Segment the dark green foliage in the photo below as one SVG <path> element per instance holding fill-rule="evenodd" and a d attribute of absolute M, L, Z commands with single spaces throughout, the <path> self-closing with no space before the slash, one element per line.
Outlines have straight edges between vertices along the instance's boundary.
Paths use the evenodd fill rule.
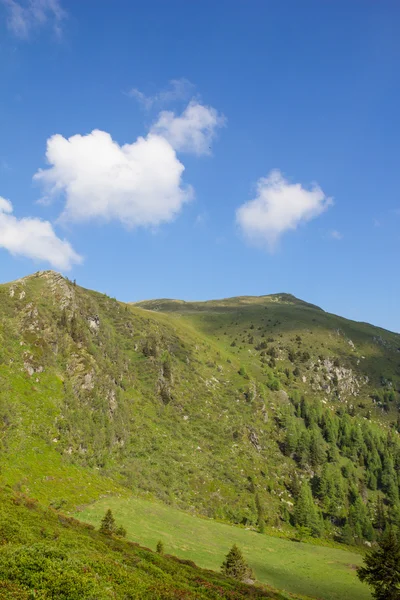
<path fill-rule="evenodd" d="M 253 578 L 253 573 L 251 569 L 246 562 L 240 549 L 234 544 L 228 553 L 223 563 L 222 562 L 221 570 L 223 574 L 229 577 L 242 581 Z"/>
<path fill-rule="evenodd" d="M 311 528 L 301 525 L 297 525 L 296 528 L 296 538 L 299 542 L 303 541 L 310 536 L 311 536 L 312 532 Z"/>
<path fill-rule="evenodd" d="M 313 536 L 317 537 L 317 536 L 321 535 L 323 528 L 322 520 L 317 507 L 314 503 L 310 487 L 307 482 L 303 482 L 296 502 L 293 516 L 294 520 L 294 524 L 298 527 L 305 527 L 309 528 Z"/>
<path fill-rule="evenodd" d="M 107 535 L 111 535 L 116 532 L 116 525 L 115 520 L 110 509 L 109 508 L 106 512 L 106 513 L 101 522 L 101 525 L 99 530 L 101 534 Z"/>
<path fill-rule="evenodd" d="M 156 550 L 158 554 L 164 554 L 164 545 L 162 541 L 158 541 L 157 543 Z"/>
<path fill-rule="evenodd" d="M 115 531 L 115 534 L 119 537 L 126 537 L 127 533 L 126 529 L 122 526 L 118 526 Z"/>
<path fill-rule="evenodd" d="M 102 520 L 100 525 L 99 532 L 104 535 L 110 536 L 114 534 L 119 537 L 126 537 L 127 533 L 126 529 L 122 526 L 117 526 L 113 515 L 111 509 L 108 509 L 105 514 Z"/>
<path fill-rule="evenodd" d="M 143 350 L 142 348 L 143 354 L 147 357 L 151 357 L 156 358 L 158 355 L 160 351 L 160 345 L 159 340 L 155 334 L 149 334 L 144 343 L 143 344 Z"/>
<path fill-rule="evenodd" d="M 366 507 L 359 495 L 358 494 L 349 509 L 349 513 L 348 522 L 353 533 L 356 539 L 360 541 L 364 538 L 370 541 L 374 538 L 374 534 L 371 522 L 367 513 Z"/>
<path fill-rule="evenodd" d="M 239 370 L 238 373 L 243 377 L 247 379 L 249 378 L 246 370 L 244 366 L 242 365 Z"/>
<path fill-rule="evenodd" d="M 364 561 L 365 565 L 358 569 L 357 573 L 360 580 L 370 585 L 373 589 L 373 597 L 377 600 L 400 600 L 400 541 L 392 529 L 383 535 L 376 549 L 366 555 Z"/>
<path fill-rule="evenodd" d="M 377 500 L 376 507 L 374 525 L 381 534 L 386 529 L 387 521 L 387 517 L 385 508 L 382 497 L 383 496 L 379 495 Z"/>
<path fill-rule="evenodd" d="M 162 365 L 163 371 L 163 376 L 167 381 L 172 382 L 172 362 L 170 354 L 166 352 L 163 357 Z"/>

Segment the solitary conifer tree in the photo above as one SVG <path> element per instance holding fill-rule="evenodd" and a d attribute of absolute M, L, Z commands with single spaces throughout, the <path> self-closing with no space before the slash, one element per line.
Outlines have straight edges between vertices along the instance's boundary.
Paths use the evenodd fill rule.
<path fill-rule="evenodd" d="M 99 530 L 101 534 L 107 535 L 111 535 L 115 532 L 116 528 L 116 526 L 114 518 L 110 509 L 108 509 L 106 513 L 101 522 L 100 530 Z"/>
<path fill-rule="evenodd" d="M 359 568 L 357 574 L 360 580 L 370 585 L 373 589 L 373 597 L 377 600 L 400 600 L 400 542 L 397 538 L 393 530 L 389 530 L 382 538 L 378 544 L 377 548 L 367 554 L 364 560 L 365 566 Z"/>
<path fill-rule="evenodd" d="M 164 546 L 162 541 L 158 541 L 156 549 L 157 553 L 162 554 L 164 554 Z"/>
<path fill-rule="evenodd" d="M 254 577 L 252 570 L 248 565 L 245 560 L 239 548 L 234 544 L 231 549 L 228 553 L 221 567 L 222 573 L 228 576 L 238 580 L 243 581 Z"/>
<path fill-rule="evenodd" d="M 118 526 L 115 531 L 115 534 L 120 537 L 126 537 L 127 533 L 126 529 L 122 526 Z"/>

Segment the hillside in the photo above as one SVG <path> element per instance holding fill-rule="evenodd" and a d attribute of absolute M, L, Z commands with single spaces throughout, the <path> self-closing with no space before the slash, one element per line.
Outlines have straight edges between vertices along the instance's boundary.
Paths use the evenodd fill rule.
<path fill-rule="evenodd" d="M 371 600 L 371 594 L 368 588 L 357 579 L 355 570 L 363 561 L 363 556 L 357 550 L 343 547 L 339 549 L 310 543 L 304 543 L 266 534 L 262 535 L 248 528 L 235 526 L 209 519 L 197 517 L 159 502 L 153 502 L 132 496 L 128 498 L 107 497 L 87 506 L 77 513 L 77 518 L 98 527 L 106 510 L 110 508 L 127 531 L 127 538 L 147 547 L 155 548 L 158 540 L 162 540 L 168 552 L 186 560 L 191 560 L 201 567 L 218 571 L 227 549 L 236 543 L 253 569 L 257 580 L 274 588 L 298 595 L 326 600 Z"/>
<path fill-rule="evenodd" d="M 201 303 L 161 300 L 129 305 L 82 288 L 49 270 L 0 287 L 0 394 L 2 481 L 56 509 L 73 510 L 106 495 L 140 494 L 189 511 L 259 529 L 279 529 L 293 535 L 292 525 L 303 526 L 313 535 L 356 543 L 373 539 L 385 520 L 400 521 L 399 500 L 400 447 L 399 428 L 400 336 L 369 325 L 340 318 L 286 294 L 256 298 L 246 297 Z"/>
<path fill-rule="evenodd" d="M 109 537 L 99 533 L 91 526 L 80 523 L 74 519 L 48 509 L 44 509 L 33 500 L 5 489 L 0 489 L 0 597 L 4 600 L 29 600 L 33 598 L 43 600 L 96 600 L 119 599 L 124 600 L 213 599 L 224 598 L 232 600 L 268 598 L 282 600 L 290 596 L 263 588 L 242 584 L 211 571 L 202 570 L 189 561 L 180 560 L 172 556 L 156 554 L 149 549 L 115 536 Z"/>

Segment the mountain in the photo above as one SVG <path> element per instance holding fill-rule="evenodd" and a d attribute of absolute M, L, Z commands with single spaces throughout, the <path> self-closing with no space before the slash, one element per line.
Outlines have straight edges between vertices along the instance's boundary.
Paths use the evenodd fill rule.
<path fill-rule="evenodd" d="M 16 491 L 38 499 L 42 505 L 69 511 L 106 495 L 141 495 L 213 518 L 262 529 L 265 525 L 289 531 L 295 525 L 309 529 L 312 534 L 354 543 L 373 539 L 385 519 L 400 523 L 399 493 L 400 475 L 399 407 L 400 369 L 400 336 L 373 326 L 346 320 L 287 294 L 196 302 L 157 300 L 129 305 L 79 286 L 53 271 L 46 271 L 0 286 L 0 419 L 1 481 Z"/>

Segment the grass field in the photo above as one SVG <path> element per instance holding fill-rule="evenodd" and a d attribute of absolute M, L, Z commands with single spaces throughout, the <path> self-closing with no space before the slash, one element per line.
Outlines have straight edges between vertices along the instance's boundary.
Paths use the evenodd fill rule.
<path fill-rule="evenodd" d="M 160 504 L 136 498 L 121 498 L 109 497 L 101 500 L 87 507 L 77 515 L 79 519 L 98 526 L 107 508 L 111 508 L 118 524 L 122 524 L 127 530 L 129 539 L 154 549 L 158 540 L 162 540 L 167 553 L 195 561 L 200 567 L 218 570 L 225 555 L 233 543 L 237 543 L 255 571 L 258 580 L 281 590 L 325 600 L 367 600 L 371 598 L 368 588 L 359 582 L 354 568 L 362 562 L 361 555 L 347 551 L 295 542 L 260 534 L 244 529 L 193 516 Z"/>

